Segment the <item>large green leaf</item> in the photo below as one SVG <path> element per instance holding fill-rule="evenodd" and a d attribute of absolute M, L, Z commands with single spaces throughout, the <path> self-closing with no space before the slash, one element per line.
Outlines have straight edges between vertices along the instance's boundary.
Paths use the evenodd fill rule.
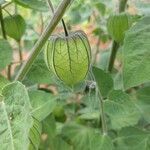
<path fill-rule="evenodd" d="M 148 86 L 143 88 L 142 88 L 138 90 L 136 94 L 137 100 L 136 102 L 135 100 L 135 104 L 139 110 L 139 111 L 142 115 L 142 116 L 146 121 L 150 122 L 150 86 Z"/>
<path fill-rule="evenodd" d="M 105 112 L 107 113 L 110 118 L 111 122 L 111 125 L 113 129 L 119 129 L 123 127 L 130 126 L 131 126 L 135 125 L 138 121 L 140 117 L 140 115 L 139 111 L 135 106 L 133 102 L 131 100 L 128 94 L 125 93 L 120 90 L 113 90 L 109 95 L 108 100 L 106 100 L 104 104 L 105 108 Z"/>
<path fill-rule="evenodd" d="M 29 100 L 28 94 L 26 89 L 22 84 L 18 82 L 14 82 L 4 87 L 4 88 L 2 91 L 2 95 L 0 98 L 0 143 L 1 147 L 0 149 L 5 150 L 27 150 L 29 145 L 28 134 L 29 136 L 29 131 L 32 126 L 32 118 L 30 113 L 31 109 L 31 106 Z"/>
<path fill-rule="evenodd" d="M 149 81 L 150 81 L 150 52 L 149 48 L 150 46 L 150 16 L 149 16 L 147 17 L 146 17 L 141 20 L 127 32 L 125 37 L 123 49 L 123 76 L 124 88 L 127 89 L 131 87 L 133 87 Z"/>
<path fill-rule="evenodd" d="M 147 131 L 136 128 L 131 128 L 127 127 L 129 128 L 125 128 L 120 131 L 117 138 L 114 140 L 117 146 L 117 150 L 123 150 L 121 149 L 126 150 L 149 150 L 150 148 L 150 132 L 147 132 Z"/>
<path fill-rule="evenodd" d="M 4 69 L 7 65 L 11 63 L 12 59 L 12 49 L 10 45 L 6 40 L 2 39 L 0 39 L 0 70 Z"/>
<path fill-rule="evenodd" d="M 101 52 L 100 58 L 98 63 L 97 66 L 101 69 L 103 70 L 107 70 L 109 57 L 110 57 L 110 51 L 106 50 L 108 51 Z"/>
<path fill-rule="evenodd" d="M 33 107 L 32 113 L 34 117 L 38 119 L 40 121 L 41 121 L 47 117 L 54 109 L 56 105 L 56 96 L 55 98 L 52 94 L 44 92 L 45 91 L 40 91 L 36 90 L 38 91 L 30 91 L 29 94 L 30 99 L 32 107 Z"/>
<path fill-rule="evenodd" d="M 42 0 L 13 0 L 14 2 L 24 7 L 33 9 L 39 11 L 48 11 L 48 8 L 45 0 L 44 1 Z"/>
<path fill-rule="evenodd" d="M 1 92 L 4 86 L 9 83 L 9 81 L 1 75 L 0 76 L 0 95 L 1 93 Z"/>
<path fill-rule="evenodd" d="M 112 142 L 111 141 L 109 137 L 105 135 L 101 135 L 100 132 L 101 131 L 97 131 L 91 128 L 80 125 L 74 123 L 70 123 L 70 124 L 64 126 L 63 130 L 62 128 L 62 133 L 67 140 L 71 141 L 74 147 L 74 150 L 112 150 L 113 148 Z"/>
<path fill-rule="evenodd" d="M 41 139 L 42 126 L 40 122 L 35 118 L 34 117 L 34 122 L 32 128 L 30 130 L 30 136 L 29 134 L 30 143 L 29 150 L 38 150 L 38 149 Z"/>
<path fill-rule="evenodd" d="M 70 145 L 65 141 L 58 135 L 59 136 L 57 136 L 53 139 L 50 141 L 50 149 L 53 150 L 61 150 L 59 149 L 66 150 L 74 150 L 72 146 Z"/>
<path fill-rule="evenodd" d="M 150 2 L 145 0 L 146 1 L 140 1 L 142 0 L 138 1 L 135 1 L 135 6 L 139 13 L 143 15 L 150 15 Z"/>
<path fill-rule="evenodd" d="M 43 133 L 46 133 L 48 137 L 49 140 L 51 137 L 51 139 L 55 137 L 56 135 L 56 123 L 55 118 L 53 114 L 50 114 L 47 118 L 46 116 L 46 120 L 45 118 L 42 122 Z"/>
<path fill-rule="evenodd" d="M 92 70 L 96 81 L 99 89 L 103 97 L 107 97 L 107 96 L 109 93 L 113 88 L 113 78 L 112 80 L 111 75 L 96 67 L 92 67 L 94 68 Z"/>

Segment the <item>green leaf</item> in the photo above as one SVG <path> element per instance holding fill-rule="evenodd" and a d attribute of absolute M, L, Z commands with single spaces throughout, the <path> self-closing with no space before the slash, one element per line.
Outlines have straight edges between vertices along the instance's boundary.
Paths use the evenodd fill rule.
<path fill-rule="evenodd" d="M 35 83 L 44 83 L 42 84 L 52 83 L 52 78 L 53 80 L 52 74 L 48 69 L 45 63 L 43 53 L 41 53 L 35 61 L 30 70 L 27 74 L 26 79 L 25 77 L 25 81 Z"/>
<path fill-rule="evenodd" d="M 53 114 L 50 114 L 47 118 L 42 121 L 43 133 L 46 133 L 48 136 L 48 140 L 50 138 L 54 138 L 56 135 L 56 124 L 55 119 Z"/>
<path fill-rule="evenodd" d="M 32 9 L 39 11 L 44 11 L 44 12 L 48 11 L 48 9 L 46 1 L 40 0 L 13 0 L 14 2 L 24 7 Z"/>
<path fill-rule="evenodd" d="M 104 4 L 100 2 L 98 2 L 94 3 L 94 4 L 97 9 L 101 14 L 102 15 L 104 15 L 106 10 L 106 8 L 105 4 Z"/>
<path fill-rule="evenodd" d="M 42 126 L 40 122 L 36 119 L 34 117 L 34 121 L 33 126 L 30 130 L 30 136 L 29 134 L 30 143 L 29 150 L 38 150 L 38 149 L 41 139 Z"/>
<path fill-rule="evenodd" d="M 138 90 L 136 94 L 137 100 L 136 102 L 135 100 L 135 104 L 139 110 L 139 111 L 144 119 L 149 122 L 150 122 L 150 86 L 149 86 L 142 88 Z"/>
<path fill-rule="evenodd" d="M 113 78 L 112 80 L 111 75 L 96 67 L 93 67 L 92 70 L 96 81 L 99 89 L 103 97 L 107 97 L 109 93 L 113 88 Z"/>
<path fill-rule="evenodd" d="M 111 123 L 112 128 L 115 129 L 122 129 L 120 128 L 128 126 L 132 126 L 136 124 L 137 124 L 138 120 L 139 120 L 140 116 L 139 110 L 136 108 L 134 104 L 131 100 L 128 94 L 125 93 L 120 90 L 113 90 L 109 95 L 108 100 L 105 101 L 104 105 L 106 114 L 110 117 Z"/>
<path fill-rule="evenodd" d="M 67 17 L 69 17 L 69 19 L 71 22 L 71 24 L 80 24 L 86 21 L 88 21 L 88 20 L 90 17 L 92 13 L 92 8 L 94 8 L 90 6 L 92 5 L 87 1 L 83 0 L 80 0 L 80 2 L 76 1 L 74 1 L 74 5 L 72 5 L 72 8 L 71 8 Z M 84 2 L 84 6 L 83 4 Z"/>
<path fill-rule="evenodd" d="M 108 136 L 104 135 L 102 135 L 97 131 L 89 127 L 87 127 L 73 123 L 71 123 L 66 125 L 65 125 L 62 130 L 62 133 L 64 137 L 72 143 L 75 149 L 76 150 L 112 150 L 113 148 L 113 146 L 111 140 Z"/>
<path fill-rule="evenodd" d="M 15 15 L 8 16 L 4 18 L 4 22 L 5 28 L 7 35 L 16 40 L 16 41 L 20 41 L 25 32 L 26 28 L 26 23 L 24 19 L 21 15 L 17 14 L 13 14 Z"/>
<path fill-rule="evenodd" d="M 9 81 L 1 75 L 0 76 L 0 95 L 2 91 L 2 90 L 5 85 L 9 83 Z"/>
<path fill-rule="evenodd" d="M 0 70 L 4 69 L 7 65 L 11 63 L 12 59 L 12 49 L 10 45 L 6 40 L 2 39 L 0 39 Z"/>
<path fill-rule="evenodd" d="M 32 107 L 33 107 L 32 113 L 34 117 L 38 119 L 40 121 L 41 121 L 47 117 L 54 109 L 56 105 L 56 96 L 55 98 L 52 94 L 41 91 L 37 91 L 39 90 L 35 91 L 30 91 L 29 94 L 30 99 Z"/>
<path fill-rule="evenodd" d="M 4 87 L 3 91 L 2 92 L 2 96 L 0 102 L 0 141 L 1 149 L 6 150 L 27 150 L 29 145 L 29 138 L 28 140 L 29 131 L 32 126 L 32 118 L 30 114 L 31 108 L 28 95 L 26 88 L 22 84 L 18 82 L 14 82 Z"/>
<path fill-rule="evenodd" d="M 129 128 L 125 128 L 120 131 L 118 137 L 114 140 L 116 144 L 118 149 L 116 150 L 122 150 L 123 147 L 124 149 L 125 150 L 149 150 L 150 148 L 150 132 L 147 132 L 147 131 L 136 128 L 131 128 L 127 127 Z"/>
<path fill-rule="evenodd" d="M 106 50 L 108 51 L 105 51 L 101 53 L 99 61 L 97 66 L 101 69 L 103 70 L 107 70 L 109 58 L 110 58 L 110 51 Z"/>
<path fill-rule="evenodd" d="M 79 118 L 79 123 L 80 121 L 81 120 L 99 120 L 100 113 L 99 106 L 100 105 L 99 102 L 99 97 L 98 99 L 97 94 L 94 90 L 93 92 L 89 92 L 88 94 L 83 97 L 82 101 L 85 106 L 86 107 L 81 108 L 78 112 L 79 115 L 81 115 L 77 117 L 77 122 Z"/>
<path fill-rule="evenodd" d="M 117 90 L 123 90 L 124 89 L 123 85 L 123 81 L 122 72 L 120 70 L 114 77 L 114 89 Z"/>
<path fill-rule="evenodd" d="M 135 1 L 135 6 L 139 13 L 139 14 L 146 15 L 150 15 L 150 5 L 149 1 Z"/>
<path fill-rule="evenodd" d="M 58 135 L 59 136 L 57 136 L 52 140 L 50 142 L 50 149 L 53 150 L 60 150 L 60 148 L 63 150 L 74 150 L 72 146 L 70 145 L 65 141 Z"/>
<path fill-rule="evenodd" d="M 150 49 L 149 51 L 150 43 L 150 16 L 146 17 L 145 17 L 141 20 L 134 26 L 128 31 L 125 37 L 123 49 L 123 76 L 124 88 L 127 89 L 132 87 L 137 86 L 143 83 L 150 81 L 150 60 L 149 62 L 150 54 Z"/>

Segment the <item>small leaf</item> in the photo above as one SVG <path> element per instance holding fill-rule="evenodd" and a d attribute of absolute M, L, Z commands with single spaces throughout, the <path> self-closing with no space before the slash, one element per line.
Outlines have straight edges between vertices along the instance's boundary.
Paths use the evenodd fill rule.
<path fill-rule="evenodd" d="M 41 91 L 37 91 L 39 90 L 35 91 L 30 91 L 29 94 L 30 99 L 32 107 L 33 107 L 32 113 L 34 117 L 38 119 L 40 121 L 41 121 L 47 117 L 54 109 L 56 105 L 56 96 L 55 98 L 52 94 Z"/>
<path fill-rule="evenodd" d="M 131 100 L 128 94 L 125 93 L 120 90 L 113 90 L 109 95 L 108 100 L 106 100 L 104 104 L 105 108 L 106 115 L 107 113 L 110 118 L 111 122 L 111 124 L 113 129 L 122 129 L 120 128 L 128 126 L 132 126 L 136 124 L 137 124 L 138 120 L 139 120 L 140 116 L 139 110 L 136 108 L 134 104 Z"/>
<path fill-rule="evenodd" d="M 17 41 L 20 41 L 21 37 L 24 35 L 26 28 L 26 23 L 24 19 L 21 15 L 17 14 L 14 15 L 5 17 L 4 20 L 5 29 L 8 36 L 9 36 Z"/>
<path fill-rule="evenodd" d="M 102 15 L 104 15 L 106 10 L 106 8 L 105 4 L 104 4 L 100 2 L 98 2 L 94 3 L 94 4 L 97 9 L 101 14 Z"/>
<path fill-rule="evenodd" d="M 0 70 L 4 69 L 7 65 L 11 63 L 12 59 L 12 49 L 10 45 L 6 40 L 2 39 L 0 39 Z"/>
<path fill-rule="evenodd" d="M 150 60 L 149 62 L 150 54 L 150 49 L 149 51 L 150 43 L 150 37 L 149 39 L 150 33 L 150 17 L 148 16 L 142 19 L 134 26 L 128 31 L 125 37 L 123 48 L 123 78 L 124 88 L 127 89 L 132 87 L 137 86 L 143 83 L 148 82 L 150 81 Z"/>
<path fill-rule="evenodd" d="M 3 91 L 2 92 L 3 97 L 0 98 L 0 141 L 1 149 L 6 150 L 27 150 L 29 145 L 29 138 L 28 140 L 29 131 L 32 126 L 32 118 L 30 114 L 31 108 L 27 91 L 24 86 L 20 83 L 18 82 L 14 82 L 4 87 Z"/>
<path fill-rule="evenodd" d="M 108 96 L 109 92 L 113 89 L 113 78 L 112 80 L 111 75 L 96 67 L 93 67 L 92 70 L 95 77 L 95 79 L 97 83 L 99 89 L 101 93 L 104 98 Z"/>

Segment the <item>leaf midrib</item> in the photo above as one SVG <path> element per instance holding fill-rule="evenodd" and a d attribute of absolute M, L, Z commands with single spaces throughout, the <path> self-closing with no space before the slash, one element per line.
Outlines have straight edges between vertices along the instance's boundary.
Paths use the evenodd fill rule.
<path fill-rule="evenodd" d="M 3 107 L 5 117 L 7 122 L 9 132 L 11 144 L 12 145 L 11 149 L 12 147 L 12 150 L 16 150 L 14 148 L 14 144 L 13 140 L 12 131 L 10 123 L 6 109 L 6 107 L 4 101 L 2 101 L 1 103 L 2 105 L 2 109 Z"/>

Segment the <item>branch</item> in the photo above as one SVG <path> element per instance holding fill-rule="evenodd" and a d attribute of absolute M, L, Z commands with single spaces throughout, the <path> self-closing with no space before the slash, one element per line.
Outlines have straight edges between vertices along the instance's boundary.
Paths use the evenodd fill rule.
<path fill-rule="evenodd" d="M 37 42 L 36 43 L 33 48 L 31 54 L 28 59 L 26 63 L 24 63 L 22 67 L 18 73 L 15 79 L 16 80 L 22 81 L 28 72 L 32 65 L 34 61 L 40 52 L 41 52 L 42 48 L 57 25 L 58 23 L 62 18 L 66 10 L 68 5 L 73 1 L 71 0 L 63 0 L 59 6 L 58 7 L 53 16 L 48 25 Z"/>

